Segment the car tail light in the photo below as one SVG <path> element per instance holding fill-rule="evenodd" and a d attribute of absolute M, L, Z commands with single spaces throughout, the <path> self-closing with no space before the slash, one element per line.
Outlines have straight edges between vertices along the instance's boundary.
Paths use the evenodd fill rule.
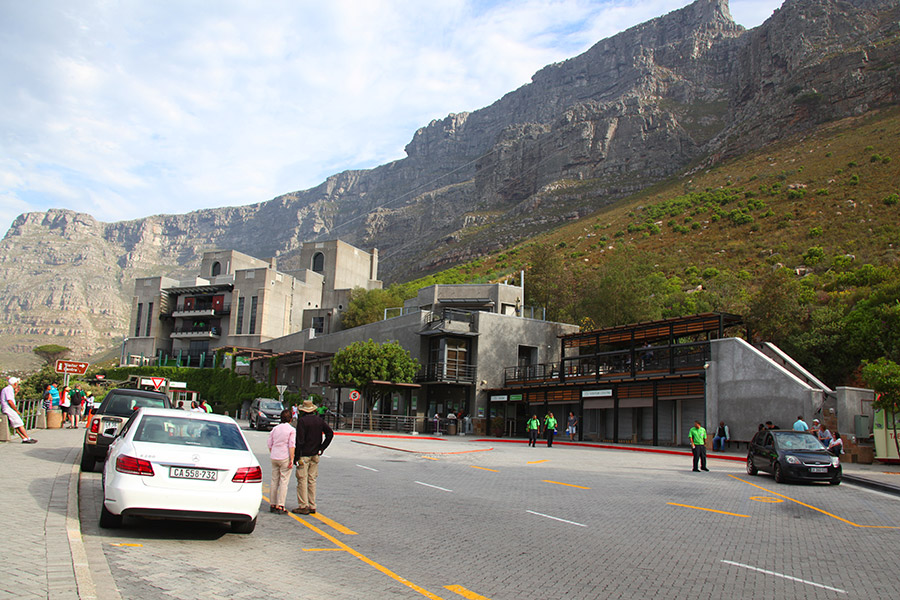
<path fill-rule="evenodd" d="M 93 418 L 90 427 L 90 432 L 93 433 L 99 433 L 100 423 L 100 418 Z"/>
<path fill-rule="evenodd" d="M 116 470 L 119 472 L 147 476 L 154 476 L 152 465 L 149 461 L 124 455 L 120 455 L 116 460 Z"/>
<path fill-rule="evenodd" d="M 242 467 L 237 470 L 232 480 L 234 483 L 256 483 L 262 481 L 262 472 L 259 466 L 253 467 Z"/>

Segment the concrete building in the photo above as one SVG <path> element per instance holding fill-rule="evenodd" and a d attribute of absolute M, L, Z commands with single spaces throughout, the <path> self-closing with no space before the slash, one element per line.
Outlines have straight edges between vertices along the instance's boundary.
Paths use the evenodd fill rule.
<path fill-rule="evenodd" d="M 231 250 L 215 250 L 203 253 L 198 275 L 186 280 L 177 280 L 167 277 L 136 278 L 130 325 L 123 349 L 123 362 L 135 364 L 140 362 L 176 360 L 181 364 L 210 367 L 213 355 L 218 348 L 243 348 L 260 349 L 270 340 L 288 335 L 306 328 L 318 333 L 327 333 L 340 327 L 340 314 L 347 305 L 352 288 L 376 289 L 382 285 L 377 278 L 377 249 L 369 253 L 337 240 L 304 244 L 299 255 L 303 269 L 291 272 L 278 271 L 275 259 L 262 260 Z"/>

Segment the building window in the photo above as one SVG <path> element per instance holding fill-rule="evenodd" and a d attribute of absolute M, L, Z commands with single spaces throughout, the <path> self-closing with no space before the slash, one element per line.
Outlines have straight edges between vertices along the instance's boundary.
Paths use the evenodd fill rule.
<path fill-rule="evenodd" d="M 139 337 L 140 333 L 142 314 L 142 310 L 143 306 L 142 303 L 137 303 L 137 313 L 135 323 L 135 328 L 134 333 L 135 337 Z"/>
<path fill-rule="evenodd" d="M 243 333 L 243 322 L 244 310 L 245 298 L 241 296 L 238 301 L 236 332 L 239 335 Z"/>
<path fill-rule="evenodd" d="M 324 253 L 319 252 L 314 254 L 312 260 L 312 270 L 317 273 L 324 273 Z"/>
<path fill-rule="evenodd" d="M 311 377 L 311 385 L 317 383 L 319 380 L 319 368 L 318 366 L 314 366 L 313 368 L 312 366 Z"/>
<path fill-rule="evenodd" d="M 324 317 L 312 317 L 312 327 L 316 334 L 322 334 L 324 331 Z"/>
<path fill-rule="evenodd" d="M 248 333 L 252 335 L 256 333 L 256 324 L 257 308 L 258 296 L 252 296 L 251 299 L 250 311 L 249 320 L 249 328 Z"/>
<path fill-rule="evenodd" d="M 217 261 L 212 264 L 211 271 L 211 277 L 215 277 L 221 274 L 221 263 Z"/>
<path fill-rule="evenodd" d="M 154 306 L 152 302 L 149 302 L 147 310 L 147 318 L 145 334 L 148 338 L 151 334 L 151 326 L 153 315 L 153 306 Z"/>

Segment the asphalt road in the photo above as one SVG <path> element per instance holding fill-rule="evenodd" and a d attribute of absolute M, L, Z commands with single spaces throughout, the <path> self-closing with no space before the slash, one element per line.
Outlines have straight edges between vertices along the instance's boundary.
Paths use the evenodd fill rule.
<path fill-rule="evenodd" d="M 847 598 L 898 597 L 900 585 L 893 566 L 900 549 L 900 498 L 848 485 L 776 484 L 769 475 L 748 476 L 739 462 L 710 460 L 711 473 L 691 473 L 689 457 L 557 446 L 530 448 L 523 444 L 453 443 L 454 454 L 438 454 L 450 447 L 444 442 L 416 442 L 415 450 L 434 448 L 435 454 L 404 452 L 358 443 L 352 437 L 338 436 L 320 462 L 318 515 L 305 517 L 261 512 L 256 531 L 250 535 L 233 534 L 220 525 L 127 520 L 124 530 L 101 530 L 96 526 L 100 496 L 100 473 L 83 475 L 81 483 L 82 529 L 94 572 L 106 573 L 123 598 L 488 598 L 492 599 L 587 598 Z M 246 432 L 267 474 L 266 433 Z M 402 441 L 367 440 L 403 448 Z"/>

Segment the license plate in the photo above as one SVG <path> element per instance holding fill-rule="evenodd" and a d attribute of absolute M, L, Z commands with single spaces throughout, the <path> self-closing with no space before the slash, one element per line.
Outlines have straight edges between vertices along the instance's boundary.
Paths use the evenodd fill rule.
<path fill-rule="evenodd" d="M 825 467 L 810 467 L 810 472 L 813 473 L 827 473 L 828 471 L 829 470 Z"/>
<path fill-rule="evenodd" d="M 213 481 L 217 480 L 217 471 L 208 469 L 200 469 L 176 467 L 170 467 L 169 477 L 174 478 L 178 478 L 202 480 Z"/>
<path fill-rule="evenodd" d="M 108 429 L 115 429 L 118 433 L 118 429 L 121 422 L 115 419 L 101 419 L 101 432 L 105 434 Z"/>

